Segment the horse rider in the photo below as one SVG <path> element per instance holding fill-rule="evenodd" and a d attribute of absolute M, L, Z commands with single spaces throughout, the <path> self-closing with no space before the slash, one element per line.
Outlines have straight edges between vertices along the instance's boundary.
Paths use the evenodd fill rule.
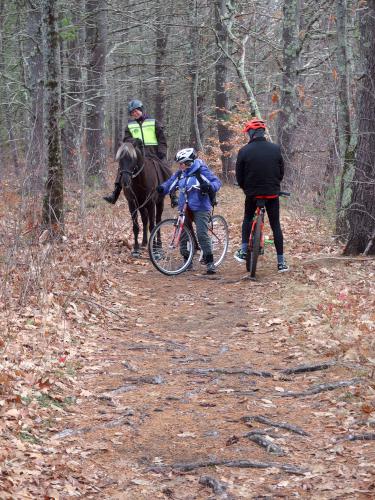
<path fill-rule="evenodd" d="M 166 158 L 167 150 L 167 143 L 162 125 L 156 120 L 144 113 L 143 103 L 137 99 L 133 99 L 128 104 L 128 112 L 131 118 L 128 123 L 123 140 L 125 142 L 131 138 L 140 139 L 143 143 L 144 156 L 151 159 L 154 163 L 159 175 L 159 184 L 172 175 L 172 171 L 167 164 Z M 111 204 L 115 204 L 121 192 L 121 172 L 119 168 L 115 182 L 114 191 L 110 194 L 103 197 L 104 200 Z"/>

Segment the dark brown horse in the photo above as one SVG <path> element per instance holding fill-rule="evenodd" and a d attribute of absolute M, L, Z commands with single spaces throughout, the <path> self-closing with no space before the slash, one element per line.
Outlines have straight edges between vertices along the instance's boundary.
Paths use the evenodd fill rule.
<path fill-rule="evenodd" d="M 156 219 L 156 224 L 160 222 L 164 206 L 164 198 L 156 192 L 156 187 L 164 180 L 157 164 L 157 160 L 150 158 L 144 156 L 143 145 L 137 138 L 123 143 L 119 148 L 116 154 L 116 158 L 119 162 L 119 166 L 122 173 L 121 178 L 121 183 L 123 191 L 127 201 L 133 224 L 134 244 L 132 254 L 139 257 L 140 251 L 140 247 L 138 241 L 139 230 L 138 217 L 138 212 L 140 213 L 143 226 L 142 246 L 146 246 L 148 241 L 148 230 L 152 231 Z"/>

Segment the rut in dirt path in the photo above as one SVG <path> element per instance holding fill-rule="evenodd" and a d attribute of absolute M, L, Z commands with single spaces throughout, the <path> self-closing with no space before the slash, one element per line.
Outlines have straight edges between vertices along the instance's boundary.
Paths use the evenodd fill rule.
<path fill-rule="evenodd" d="M 55 441 L 79 454 L 81 466 L 104 498 L 146 498 L 153 495 L 162 498 L 206 498 L 213 492 L 225 498 L 256 498 L 258 494 L 279 491 L 286 496 L 297 493 L 302 496 L 315 489 L 318 498 L 332 498 L 328 492 L 338 488 L 355 491 L 361 480 L 369 488 L 369 475 L 366 464 L 369 448 L 358 449 L 337 443 L 344 434 L 346 414 L 339 412 L 346 406 L 342 396 L 362 390 L 363 378 L 354 364 L 319 354 L 302 334 L 302 323 L 319 299 L 319 289 L 306 285 L 298 271 L 282 276 L 264 272 L 260 283 L 246 283 L 242 267 L 228 260 L 213 279 L 202 275 L 200 269 L 175 278 L 160 277 L 147 262 L 142 273 L 132 274 L 132 293 L 126 285 L 119 285 L 114 301 L 112 289 L 106 297 L 106 306 L 129 319 L 108 324 L 108 331 L 92 329 L 85 345 L 85 368 L 80 375 L 83 396 L 77 409 L 64 419 L 63 428 L 53 435 Z M 339 477 L 348 477 L 348 471 L 352 476 L 343 486 Z M 359 481 L 356 471 L 359 466 L 363 474 Z"/>

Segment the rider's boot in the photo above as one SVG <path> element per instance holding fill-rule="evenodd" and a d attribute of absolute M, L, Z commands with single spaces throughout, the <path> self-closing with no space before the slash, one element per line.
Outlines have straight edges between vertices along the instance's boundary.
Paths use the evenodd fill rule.
<path fill-rule="evenodd" d="M 115 183 L 115 188 L 113 192 L 109 195 L 104 196 L 103 199 L 109 203 L 114 205 L 117 201 L 121 192 L 121 186 L 119 183 Z"/>
<path fill-rule="evenodd" d="M 215 264 L 214 263 L 213 254 L 208 254 L 204 256 L 204 259 L 207 265 L 207 274 L 215 274 L 216 272 Z"/>

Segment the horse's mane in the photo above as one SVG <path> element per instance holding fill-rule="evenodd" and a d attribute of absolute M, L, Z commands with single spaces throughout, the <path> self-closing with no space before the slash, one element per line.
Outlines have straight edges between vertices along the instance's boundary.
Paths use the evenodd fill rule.
<path fill-rule="evenodd" d="M 130 160 L 132 161 L 136 161 L 137 159 L 137 153 L 135 148 L 133 144 L 129 142 L 124 142 L 118 149 L 115 157 L 116 161 L 118 161 L 123 158 L 126 157 Z"/>

